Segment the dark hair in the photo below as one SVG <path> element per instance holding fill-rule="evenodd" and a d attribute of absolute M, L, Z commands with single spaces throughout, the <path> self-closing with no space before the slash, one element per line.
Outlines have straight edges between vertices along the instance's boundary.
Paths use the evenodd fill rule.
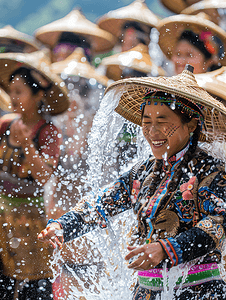
<path fill-rule="evenodd" d="M 41 90 L 45 92 L 51 87 L 51 84 L 49 84 L 46 87 L 42 86 L 38 79 L 34 78 L 36 71 L 25 67 L 21 67 L 17 69 L 10 75 L 9 82 L 10 82 L 18 75 L 22 78 L 23 78 L 26 83 L 30 87 L 33 94 L 34 95 L 35 95 Z M 33 71 L 33 76 L 32 74 Z M 40 74 L 39 76 L 41 76 Z"/>
<path fill-rule="evenodd" d="M 212 54 L 207 50 L 203 41 L 201 39 L 200 41 L 199 35 L 194 33 L 194 32 L 190 30 L 187 30 L 183 31 L 178 41 L 185 40 L 189 42 L 193 45 L 199 50 L 202 52 L 206 59 L 210 59 L 212 56 Z"/>
<path fill-rule="evenodd" d="M 176 168 L 171 180 L 168 185 L 167 190 L 163 198 L 163 202 L 165 203 L 170 200 L 177 188 L 182 176 L 184 169 L 188 167 L 188 163 L 192 159 L 197 148 L 199 138 L 201 130 L 200 124 L 198 124 L 193 134 L 188 150 L 185 154 L 182 161 L 180 163 Z M 156 159 L 153 168 L 151 175 L 151 179 L 150 184 L 148 190 L 148 195 L 151 197 L 155 192 L 158 186 L 163 178 L 162 171 L 163 163 L 163 159 Z M 186 123 L 190 122 L 193 117 L 185 113 L 187 112 L 182 113 L 179 108 L 175 107 L 174 112 L 181 118 L 182 122 Z M 138 215 L 139 223 L 139 230 L 141 233 L 145 230 L 141 225 L 144 224 L 142 216 L 142 211 L 147 204 L 146 202 L 139 207 Z M 155 95 L 161 96 L 166 93 L 161 92 L 157 92 Z M 181 102 L 182 101 L 188 100 L 180 98 Z M 143 108 L 142 112 L 144 110 L 144 106 Z M 163 103 L 166 105 L 168 104 Z"/>

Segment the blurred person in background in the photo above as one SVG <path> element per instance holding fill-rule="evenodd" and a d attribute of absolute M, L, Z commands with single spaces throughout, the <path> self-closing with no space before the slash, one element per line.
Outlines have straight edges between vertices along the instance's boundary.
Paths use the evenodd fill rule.
<path fill-rule="evenodd" d="M 65 59 L 78 47 L 82 47 L 84 50 L 86 59 L 91 62 L 92 57 L 95 52 L 103 52 L 108 51 L 112 49 L 115 43 L 114 38 L 110 33 L 100 29 L 98 25 L 88 20 L 82 13 L 80 9 L 74 9 L 67 15 L 65 17 L 43 26 L 39 28 L 33 33 L 37 40 L 38 40 L 51 49 L 52 62 L 60 61 Z"/>
<path fill-rule="evenodd" d="M 209 20 L 205 14 L 199 14 L 195 16 L 183 15 L 176 15 L 163 19 L 159 24 L 158 29 L 160 34 L 159 39 L 159 44 L 163 52 L 166 56 L 173 63 L 174 69 L 172 73 L 179 74 L 184 68 L 186 64 L 192 64 L 194 67 L 194 73 L 202 73 L 220 68 L 220 67 L 226 63 L 225 51 L 226 47 L 226 34 L 224 30 Z"/>
<path fill-rule="evenodd" d="M 130 4 L 121 8 L 114 10 L 110 11 L 106 14 L 97 19 L 96 23 L 97 23 L 99 27 L 115 36 L 115 44 L 113 50 L 110 52 L 102 55 L 98 53 L 94 59 L 94 64 L 98 65 L 104 57 L 109 56 L 113 54 L 122 52 L 127 51 L 140 44 L 148 46 L 150 42 L 151 29 L 157 27 L 160 19 L 151 11 L 143 0 L 135 0 Z M 110 74 L 106 73 L 107 77 L 111 78 Z"/>
<path fill-rule="evenodd" d="M 37 241 L 37 234 L 42 226 L 46 223 L 46 219 L 44 197 L 44 186 L 51 177 L 58 164 L 60 153 L 61 136 L 60 131 L 49 121 L 49 116 L 63 113 L 69 106 L 66 88 L 62 86 L 60 78 L 49 71 L 49 62 L 42 50 L 28 54 L 22 54 L 8 53 L 0 54 L 0 78 L 2 86 L 10 94 L 13 117 L 9 114 L 0 119 L 0 178 L 1 182 L 0 199 L 1 206 L 0 221 L 1 234 L 0 239 L 2 271 L 0 278 L 0 287 L 1 299 L 28 299 L 32 300 L 43 299 L 53 299 L 51 278 L 53 274 L 48 263 L 52 253 L 51 247 L 45 247 Z M 39 259 L 39 252 L 43 253 L 43 257 Z"/>

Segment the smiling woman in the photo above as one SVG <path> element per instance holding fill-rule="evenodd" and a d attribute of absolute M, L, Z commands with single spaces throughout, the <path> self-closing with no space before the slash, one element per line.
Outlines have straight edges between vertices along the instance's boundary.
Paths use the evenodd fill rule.
<path fill-rule="evenodd" d="M 166 155 L 170 157 L 185 147 L 188 143 L 190 135 L 195 130 L 197 126 L 197 122 L 194 118 L 192 119 L 183 114 L 179 114 L 179 109 L 176 110 L 176 98 L 169 95 L 168 97 L 163 97 L 164 93 L 160 92 L 149 92 L 145 97 L 146 102 L 142 103 L 142 125 L 143 133 L 145 137 L 150 145 L 152 149 L 153 154 L 157 159 L 161 159 Z M 169 107 L 161 102 L 163 99 L 170 104 L 174 104 L 175 106 L 173 110 Z M 146 105 L 148 98 L 150 104 Z"/>
<path fill-rule="evenodd" d="M 128 120 L 142 127 L 144 135 L 151 147 L 153 154 L 145 161 L 141 161 L 130 170 L 118 178 L 115 183 L 103 190 L 94 204 L 84 200 L 80 205 L 56 220 L 49 220 L 48 226 L 39 234 L 39 239 L 44 241 L 51 242 L 54 246 L 62 244 L 56 236 L 57 230 L 63 229 L 63 237 L 65 242 L 89 231 L 98 226 L 107 227 L 110 218 L 133 207 L 139 226 L 131 228 L 132 238 L 125 260 L 129 262 L 128 268 L 138 271 L 138 280 L 132 296 L 133 300 L 155 300 L 159 299 L 164 288 L 164 269 L 169 270 L 177 266 L 183 271 L 184 277 L 178 277 L 174 285 L 167 287 L 173 291 L 172 298 L 177 300 L 192 299 L 209 299 L 224 298 L 226 283 L 221 279 L 218 264 L 221 260 L 221 249 L 225 239 L 226 221 L 226 211 L 223 205 L 225 197 L 226 176 L 224 163 L 199 147 L 198 141 L 213 143 L 216 138 L 219 143 L 226 138 L 226 110 L 224 106 L 199 87 L 192 72 L 193 68 L 189 66 L 183 73 L 173 77 L 155 77 L 126 79 L 115 82 L 106 90 L 107 95 L 110 90 L 114 91 L 114 97 L 119 99 L 115 111 Z"/>

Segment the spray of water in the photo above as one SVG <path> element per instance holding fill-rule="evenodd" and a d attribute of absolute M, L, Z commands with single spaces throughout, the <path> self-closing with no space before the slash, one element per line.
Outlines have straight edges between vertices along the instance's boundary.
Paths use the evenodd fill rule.
<path fill-rule="evenodd" d="M 73 265 L 65 264 L 66 258 L 62 256 L 61 251 L 57 250 L 51 263 L 54 271 L 54 280 L 60 274 L 68 272 L 70 280 L 69 289 L 64 291 L 64 295 L 61 299 L 86 299 L 101 299 L 126 300 L 131 299 L 132 290 L 136 282 L 136 272 L 128 269 L 127 264 L 124 258 L 127 252 L 127 246 L 129 243 L 129 230 L 136 225 L 136 218 L 131 210 L 110 219 L 107 229 L 97 229 L 91 233 L 87 234 L 85 244 L 88 250 L 81 266 L 80 261 L 80 257 L 78 252 L 84 241 L 77 239 L 67 244 L 68 245 Z M 117 93 L 113 91 L 108 93 L 101 102 L 100 107 L 94 119 L 92 129 L 88 139 L 89 153 L 87 161 L 89 168 L 86 179 L 86 184 L 91 188 L 88 196 L 94 199 L 99 192 L 102 185 L 108 181 L 113 181 L 118 175 L 118 171 L 111 171 L 117 160 L 117 151 L 118 141 L 117 137 L 125 124 L 125 120 L 119 115 L 114 110 L 123 91 L 118 89 Z M 164 266 L 163 275 L 163 289 L 160 295 L 156 297 L 160 300 L 167 300 L 174 299 L 175 287 L 176 283 L 181 276 L 182 281 L 175 294 L 179 295 L 188 273 L 189 269 L 199 260 L 195 260 L 186 264 L 181 265 L 168 270 Z M 142 136 L 140 128 L 132 126 L 128 126 L 131 135 L 135 134 L 135 141 L 137 149 L 136 155 L 121 167 L 121 171 L 128 168 L 138 160 L 145 159 L 150 155 L 150 148 Z M 215 153 L 217 148 L 214 148 Z"/>

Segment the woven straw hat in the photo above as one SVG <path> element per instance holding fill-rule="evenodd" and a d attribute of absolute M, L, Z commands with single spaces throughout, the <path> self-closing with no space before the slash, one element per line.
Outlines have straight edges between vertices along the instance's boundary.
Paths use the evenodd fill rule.
<path fill-rule="evenodd" d="M 107 57 L 102 60 L 101 65 L 108 67 L 108 73 L 112 75 L 111 77 L 107 76 L 113 80 L 117 80 L 121 79 L 122 71 L 124 67 L 127 67 L 131 69 L 145 73 L 160 75 L 165 75 L 165 71 L 160 67 L 157 67 L 153 61 L 152 60 L 149 54 L 148 46 L 141 44 L 140 44 L 135 47 L 127 51 L 123 52 Z"/>
<path fill-rule="evenodd" d="M 74 9 L 67 15 L 65 17 L 48 24 L 40 28 L 35 31 L 35 37 L 44 44 L 50 46 L 51 48 L 55 46 L 62 32 L 71 32 L 82 36 L 88 38 L 91 44 L 92 50 L 96 52 L 103 52 L 112 49 L 115 43 L 115 39 L 110 33 L 103 30 L 99 28 L 99 26 L 94 23 L 90 21 L 83 15 L 79 9 Z"/>
<path fill-rule="evenodd" d="M 119 37 L 121 36 L 121 29 L 124 23 L 128 21 L 134 21 L 144 25 L 147 25 L 149 27 L 157 27 L 160 19 L 147 7 L 144 0 L 136 0 L 129 5 L 118 9 L 113 11 L 110 11 L 106 14 L 101 17 L 97 20 L 97 25 L 98 23 L 99 27 L 113 34 L 114 36 Z"/>
<path fill-rule="evenodd" d="M 30 53 L 0 53 L 0 84 L 6 91 L 8 90 L 10 75 L 16 70 L 21 67 L 26 67 L 35 71 L 36 73 L 37 80 L 41 82 L 43 79 L 43 82 L 48 84 L 52 83 L 51 89 L 47 91 L 45 98 L 49 107 L 49 113 L 52 115 L 56 115 L 66 111 L 69 106 L 69 101 L 67 95 L 68 92 L 63 81 L 55 74 L 52 74 L 50 70 L 50 62 L 48 56 L 42 51 L 38 51 Z"/>
<path fill-rule="evenodd" d="M 196 74 L 195 77 L 199 85 L 205 89 L 209 93 L 215 97 L 220 98 L 224 105 L 226 105 L 226 84 L 225 86 L 226 80 L 226 67 L 222 67 L 219 69 L 214 71 L 201 74 Z"/>
<path fill-rule="evenodd" d="M 200 140 L 207 140 L 211 142 L 216 136 L 219 136 L 219 140 L 224 140 L 226 133 L 226 107 L 210 95 L 202 88 L 198 85 L 192 72 L 185 70 L 182 73 L 176 76 L 168 77 L 153 77 L 133 78 L 120 80 L 112 84 L 106 89 L 105 94 L 112 90 L 121 93 L 119 103 L 115 110 L 117 112 L 129 121 L 141 126 L 142 123 L 140 105 L 144 102 L 143 98 L 148 90 L 161 91 L 175 95 L 186 99 L 195 104 L 200 104 L 205 107 L 202 112 L 205 118 L 205 124 L 206 130 L 203 129 Z"/>
<path fill-rule="evenodd" d="M 190 6 L 185 9 L 181 12 L 182 14 L 195 15 L 201 12 L 203 12 L 209 15 L 211 19 L 211 21 L 215 22 L 218 25 L 221 18 L 219 14 L 218 9 L 225 9 L 226 7 L 226 0 L 203 0 Z"/>
<path fill-rule="evenodd" d="M 160 21 L 159 25 L 158 30 L 160 34 L 159 39 L 159 45 L 166 56 L 170 59 L 172 55 L 174 49 L 177 43 L 179 38 L 184 30 L 191 30 L 198 35 L 202 32 L 206 32 L 210 31 L 213 36 L 217 36 L 222 42 L 224 46 L 226 52 L 226 32 L 220 27 L 209 20 L 207 14 L 201 13 L 195 16 L 187 15 L 177 15 L 166 18 Z M 220 60 L 222 65 L 226 64 L 226 54 L 223 59 Z"/>
<path fill-rule="evenodd" d="M 51 71 L 56 74 L 59 74 L 64 73 L 68 75 L 73 75 L 83 77 L 89 79 L 94 79 L 99 83 L 100 83 L 105 86 L 109 85 L 109 79 L 105 76 L 98 74 L 94 67 L 90 65 L 85 56 L 84 52 L 82 48 L 77 48 L 73 53 L 64 60 L 59 62 L 52 63 L 51 67 Z"/>
<path fill-rule="evenodd" d="M 41 42 L 40 44 L 35 38 L 31 36 L 16 30 L 12 26 L 8 25 L 0 29 L 0 44 L 3 39 L 6 40 L 13 40 L 21 42 L 26 46 L 27 50 L 26 52 L 31 52 L 35 51 L 40 50 L 41 46 Z"/>

